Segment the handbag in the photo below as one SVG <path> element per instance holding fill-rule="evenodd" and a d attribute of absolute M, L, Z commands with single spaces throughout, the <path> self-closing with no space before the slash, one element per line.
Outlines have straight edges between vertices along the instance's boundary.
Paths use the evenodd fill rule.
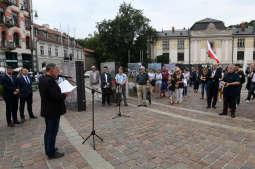
<path fill-rule="evenodd" d="M 154 79 L 151 81 L 151 85 L 154 86 L 155 86 L 156 82 L 155 77 L 156 79 L 156 74 L 155 74 Z"/>

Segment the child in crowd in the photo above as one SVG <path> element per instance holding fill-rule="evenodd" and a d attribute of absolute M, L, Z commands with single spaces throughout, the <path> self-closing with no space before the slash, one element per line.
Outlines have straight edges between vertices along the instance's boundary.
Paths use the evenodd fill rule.
<path fill-rule="evenodd" d="M 174 104 L 174 95 L 176 82 L 173 76 L 175 76 L 173 74 L 169 76 L 168 86 L 169 94 L 170 104 Z"/>
<path fill-rule="evenodd" d="M 150 105 L 151 103 L 151 83 L 148 79 L 146 86 L 146 98 L 149 102 Z"/>

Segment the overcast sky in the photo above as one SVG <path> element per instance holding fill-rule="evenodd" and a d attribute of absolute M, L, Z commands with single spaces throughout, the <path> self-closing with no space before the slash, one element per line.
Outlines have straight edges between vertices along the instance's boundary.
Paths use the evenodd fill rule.
<path fill-rule="evenodd" d="M 159 31 L 163 29 L 169 31 L 173 25 L 177 29 L 187 28 L 191 27 L 193 23 L 207 17 L 221 20 L 225 22 L 226 26 L 240 23 L 244 21 L 249 21 L 255 19 L 255 0 L 70 0 L 33 0 L 34 10 L 38 11 L 39 17 L 35 22 L 39 24 L 49 24 L 51 28 L 57 28 L 64 32 L 69 32 L 70 35 L 79 38 L 88 37 L 88 34 L 92 34 L 96 29 L 96 23 L 101 21 L 104 19 L 113 19 L 117 14 L 119 7 L 122 2 L 131 2 L 133 7 L 137 9 L 142 9 L 144 13 L 151 21 L 151 25 Z"/>

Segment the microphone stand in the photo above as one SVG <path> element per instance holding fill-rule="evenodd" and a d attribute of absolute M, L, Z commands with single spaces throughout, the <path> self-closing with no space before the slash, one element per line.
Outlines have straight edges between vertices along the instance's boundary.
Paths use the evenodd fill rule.
<path fill-rule="evenodd" d="M 121 90 L 120 92 L 121 88 L 119 84 L 117 84 L 116 87 L 116 96 L 118 100 L 117 99 L 118 105 L 118 109 L 119 107 L 118 114 L 111 119 L 121 118 L 119 117 L 124 117 L 129 118 L 130 116 L 122 114 L 121 111 L 120 106 L 121 108 Z"/>
<path fill-rule="evenodd" d="M 91 90 L 92 96 L 92 130 L 90 134 L 87 138 L 85 138 L 82 136 L 81 136 L 83 139 L 82 145 L 83 144 L 92 136 L 93 140 L 93 149 L 96 150 L 95 143 L 95 136 L 103 142 L 103 139 L 99 136 L 96 134 L 95 127 L 95 122 L 94 115 L 95 117 L 94 112 L 94 98 L 95 92 L 100 93 L 102 93 L 94 89 L 89 87 L 84 87 L 86 88 L 90 90 Z"/>

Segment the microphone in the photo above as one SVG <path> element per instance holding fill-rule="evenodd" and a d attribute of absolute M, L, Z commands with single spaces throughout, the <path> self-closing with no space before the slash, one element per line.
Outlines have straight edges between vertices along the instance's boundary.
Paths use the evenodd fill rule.
<path fill-rule="evenodd" d="M 71 76 L 63 75 L 58 75 L 58 77 L 69 78 L 73 78 Z"/>

